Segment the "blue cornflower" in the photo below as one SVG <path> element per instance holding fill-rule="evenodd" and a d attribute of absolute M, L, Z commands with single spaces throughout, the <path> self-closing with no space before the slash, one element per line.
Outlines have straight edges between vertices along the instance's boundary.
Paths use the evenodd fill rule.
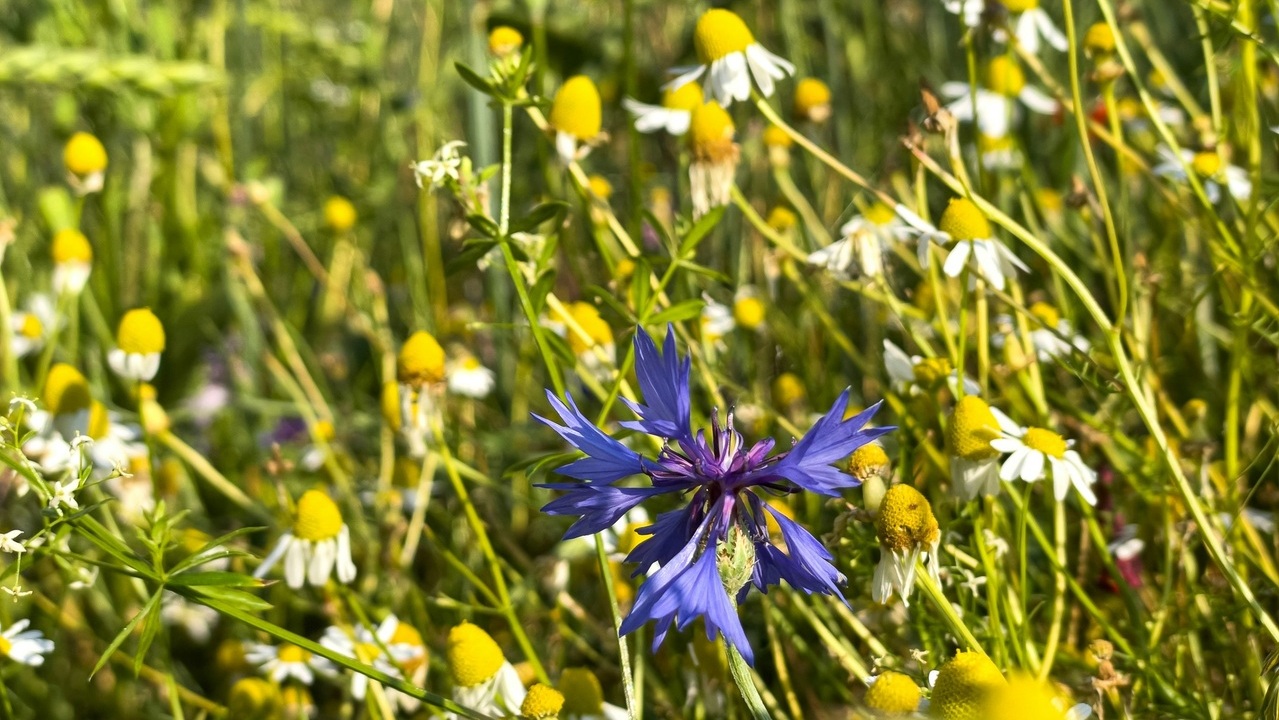
<path fill-rule="evenodd" d="M 753 585 L 763 592 L 783 579 L 804 592 L 838 595 L 845 578 L 831 563 L 832 556 L 812 534 L 767 503 L 763 495 L 781 496 L 806 490 L 831 497 L 860 482 L 831 465 L 892 428 L 865 428 L 879 404 L 845 421 L 848 390 L 791 449 L 773 453 L 775 441 L 767 438 L 747 448 L 729 413 L 726 425 L 713 413 L 711 428 L 694 431 L 691 425 L 689 377 L 691 359 L 677 355 L 673 330 L 669 329 L 663 351 L 642 328 L 635 335 L 636 372 L 645 403 L 626 402 L 640 420 L 621 423 L 624 427 L 664 439 L 656 458 L 646 458 L 597 428 L 581 412 L 569 395 L 563 402 L 548 390 L 548 397 L 563 425 L 535 415 L 586 456 L 559 468 L 558 473 L 580 481 L 541 486 L 567 492 L 542 508 L 547 514 L 579 516 L 564 538 L 592 535 L 610 527 L 634 507 L 659 494 L 682 493 L 689 501 L 683 508 L 659 514 L 655 522 L 637 533 L 647 536 L 625 559 L 640 566 L 635 574 L 659 565 L 640 587 L 632 609 L 619 630 L 626 635 L 651 620 L 657 625 L 653 648 L 659 647 L 673 620 L 681 630 L 703 616 L 709 640 L 721 634 L 751 663 L 754 657 L 735 607 Z M 775 519 L 788 552 L 783 552 L 769 535 L 766 512 Z M 619 481 L 642 474 L 652 482 L 645 487 L 618 486 Z"/>

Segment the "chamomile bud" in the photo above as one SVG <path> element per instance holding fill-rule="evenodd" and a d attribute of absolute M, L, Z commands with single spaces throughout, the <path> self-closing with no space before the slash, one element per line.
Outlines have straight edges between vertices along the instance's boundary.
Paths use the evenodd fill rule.
<path fill-rule="evenodd" d="M 108 160 L 107 152 L 100 140 L 91 134 L 84 132 L 77 132 L 68 140 L 63 150 L 63 160 L 68 172 L 68 180 L 78 194 L 83 195 L 99 191 L 103 187 Z"/>
<path fill-rule="evenodd" d="M 602 115 L 600 94 L 595 84 L 589 77 L 580 75 L 568 78 L 555 94 L 548 120 L 550 127 L 555 134 L 555 144 L 561 161 L 566 164 L 582 158 L 589 152 L 590 147 L 601 139 Z"/>
<path fill-rule="evenodd" d="M 505 58 L 520 51 L 524 43 L 524 37 L 517 29 L 503 25 L 494 27 L 488 34 L 488 47 L 491 54 L 499 58 Z"/>
<path fill-rule="evenodd" d="M 797 83 L 794 98 L 794 109 L 796 116 L 818 124 L 823 123 L 831 116 L 831 90 L 822 80 L 815 78 L 804 78 Z"/>
<path fill-rule="evenodd" d="M 692 157 L 689 172 L 694 215 L 700 217 L 712 209 L 729 203 L 739 156 L 739 148 L 734 141 L 735 127 L 729 114 L 717 103 L 706 103 L 693 110 L 688 138 Z"/>
<path fill-rule="evenodd" d="M 116 337 L 117 345 L 108 355 L 108 364 L 117 375 L 127 380 L 147 382 L 153 379 L 159 367 L 161 354 L 165 348 L 166 338 L 164 328 L 157 316 L 149 308 L 138 308 L 126 312 L 119 324 Z"/>
<path fill-rule="evenodd" d="M 447 659 L 454 686 L 454 701 L 483 712 L 512 714 L 521 710 L 526 694 L 517 672 L 504 656 L 501 649 L 491 636 L 481 628 L 466 621 L 450 630 L 448 637 Z"/>
<path fill-rule="evenodd" d="M 520 715 L 528 720 L 554 720 L 558 718 L 565 704 L 565 696 L 558 691 L 546 685 L 538 683 L 530 687 L 520 707 Z"/>
<path fill-rule="evenodd" d="M 416 331 L 402 346 L 397 359 L 397 375 L 400 383 L 418 389 L 428 384 L 442 381 L 445 376 L 445 352 L 435 337 L 424 331 Z"/>
<path fill-rule="evenodd" d="M 864 697 L 865 706 L 874 712 L 876 717 L 904 717 L 916 712 L 920 707 L 921 693 L 919 687 L 910 677 L 898 672 L 886 671 L 877 676 L 871 684 Z"/>
<path fill-rule="evenodd" d="M 54 234 L 51 245 L 51 254 L 54 264 L 52 283 L 54 290 L 60 294 L 68 293 L 77 294 L 82 290 L 88 279 L 93 261 L 93 250 L 87 238 L 76 229 L 63 229 Z"/>
<path fill-rule="evenodd" d="M 995 416 L 986 402 L 976 395 L 966 395 L 955 404 L 947 429 L 947 438 L 950 448 L 952 492 L 963 500 L 971 500 L 981 495 L 992 496 L 999 494 L 1000 486 L 997 461 L 1000 453 L 989 444 L 1000 435 L 1000 428 Z"/>

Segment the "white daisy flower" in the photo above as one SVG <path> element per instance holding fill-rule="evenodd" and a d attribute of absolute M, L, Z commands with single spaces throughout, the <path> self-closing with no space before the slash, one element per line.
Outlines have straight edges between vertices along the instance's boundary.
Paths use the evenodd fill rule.
<path fill-rule="evenodd" d="M 53 641 L 45 638 L 39 630 L 26 630 L 30 623 L 26 618 L 16 622 L 0 634 L 0 653 L 16 662 L 33 667 L 37 667 L 43 664 L 45 655 L 53 651 L 54 647 Z"/>
<path fill-rule="evenodd" d="M 705 103 L 700 84 L 690 82 L 681 86 L 664 90 L 661 105 L 649 105 L 627 97 L 623 101 L 623 107 L 635 117 L 634 122 L 635 127 L 639 132 L 648 133 L 664 130 L 669 134 L 678 136 L 686 133 L 690 126 L 692 111 Z"/>
<path fill-rule="evenodd" d="M 58 326 L 56 309 L 53 300 L 45 293 L 34 293 L 27 300 L 24 310 L 13 312 L 10 319 L 11 333 L 11 351 L 15 356 L 20 358 L 40 351 L 48 338 L 56 332 Z"/>
<path fill-rule="evenodd" d="M 465 147 L 466 142 L 454 140 L 446 143 L 439 148 L 431 159 L 419 161 L 412 166 L 416 182 L 419 188 L 428 186 L 432 189 L 443 187 L 447 181 L 460 182 L 459 173 L 462 163 L 462 159 L 458 152 L 458 148 Z"/>
<path fill-rule="evenodd" d="M 26 551 L 25 545 L 15 539 L 24 532 L 20 530 L 13 530 L 6 533 L 0 534 L 0 552 L 5 552 L 18 554 Z"/>
<path fill-rule="evenodd" d="M 1068 39 L 1039 5 L 1039 0 L 1002 0 L 1002 4 L 1015 18 L 1012 24 L 1014 33 L 1020 45 L 1030 53 L 1037 54 L 1039 50 L 1041 39 L 1059 51 L 1066 51 L 1069 47 Z M 980 26 L 986 8 L 987 0 L 944 0 L 944 7 L 950 12 L 961 16 L 965 25 L 972 28 Z M 1006 42 L 1007 38 L 1006 33 L 1000 28 L 994 32 L 994 38 L 1000 42 Z"/>
<path fill-rule="evenodd" d="M 157 373 L 166 341 L 165 331 L 159 319 L 147 308 L 138 308 L 127 312 L 122 318 L 117 331 L 117 347 L 108 353 L 108 363 L 113 371 L 121 377 L 131 381 L 149 382 Z"/>
<path fill-rule="evenodd" d="M 689 175 L 694 217 L 701 217 L 715 207 L 726 205 L 731 201 L 731 192 L 740 155 L 739 146 L 734 142 L 735 127 L 731 118 L 724 108 L 714 102 L 707 102 L 693 110 L 688 138 L 692 161 L 689 166 Z"/>
<path fill-rule="evenodd" d="M 392 662 L 403 670 L 410 682 L 419 687 L 424 686 L 428 667 L 428 653 L 421 634 L 415 627 L 398 619 L 397 615 L 391 614 L 380 623 L 375 634 L 389 652 Z M 422 704 L 416 698 L 397 692 L 388 693 L 388 698 L 402 710 L 409 713 L 415 712 Z"/>
<path fill-rule="evenodd" d="M 918 238 L 918 258 L 923 269 L 930 266 L 930 246 L 934 244 L 942 247 L 953 242 L 942 270 L 949 277 L 959 277 L 967 267 L 1002 292 L 1006 285 L 1006 277 L 1014 275 L 1018 269 L 1025 271 L 1030 270 L 1010 249 L 993 237 L 993 230 L 981 210 L 971 201 L 965 198 L 952 198 L 938 225 L 934 227 L 912 212 L 898 210 Z"/>
<path fill-rule="evenodd" d="M 1028 311 L 1038 323 L 1030 330 L 1030 339 L 1040 362 L 1047 362 L 1059 357 L 1067 356 L 1076 350 L 1085 354 L 1091 349 L 1091 343 L 1084 337 L 1075 333 L 1070 322 L 1061 316 L 1057 309 L 1045 302 L 1040 301 L 1032 304 Z M 1008 329 L 1005 333 L 998 334 L 992 340 L 998 349 L 1007 342 L 1005 335 L 1011 333 L 1012 321 L 1011 316 L 999 316 L 996 320 L 996 325 Z"/>
<path fill-rule="evenodd" d="M 983 86 L 975 90 L 965 82 L 946 82 L 940 88 L 942 96 L 949 100 L 946 108 L 956 119 L 967 122 L 976 120 L 980 132 L 988 137 L 1001 138 L 1008 134 L 1013 123 L 1018 119 L 1021 105 L 1039 114 L 1052 115 L 1058 111 L 1058 101 L 1036 88 L 1027 84 L 1022 70 L 1015 60 L 1006 56 L 998 56 L 988 61 L 984 69 Z"/>
<path fill-rule="evenodd" d="M 895 209 L 877 201 L 863 214 L 854 216 L 840 228 L 841 239 L 809 255 L 806 262 L 826 269 L 831 275 L 839 279 L 849 279 L 853 273 L 849 271 L 856 265 L 861 276 L 871 278 L 883 276 L 885 260 L 893 243 L 909 238 L 915 234 L 913 229 L 906 225 Z"/>
<path fill-rule="evenodd" d="M 1072 486 L 1078 491 L 1082 499 L 1090 505 L 1096 505 L 1096 497 L 1092 489 L 1097 479 L 1097 473 L 1086 465 L 1077 451 L 1072 449 L 1073 441 L 1068 441 L 1053 431 L 1037 427 L 1020 427 L 1000 411 L 992 409 L 1000 425 L 1002 436 L 990 442 L 991 447 L 1010 456 L 1002 463 L 1000 478 L 1008 482 L 1018 478 L 1029 483 L 1043 479 L 1051 468 L 1054 485 L 1054 495 L 1058 501 L 1064 500 Z"/>
<path fill-rule="evenodd" d="M 483 399 L 491 393 L 495 386 L 495 376 L 494 371 L 482 365 L 478 359 L 469 354 L 449 363 L 446 369 L 447 386 L 449 391 L 454 394 L 476 399 Z"/>
<path fill-rule="evenodd" d="M 339 582 L 348 583 L 355 579 L 357 569 L 351 558 L 350 529 L 343 521 L 339 508 L 325 492 L 320 490 L 309 490 L 297 501 L 297 516 L 291 531 L 283 534 L 272 551 L 254 573 L 254 577 L 263 578 L 283 557 L 285 565 L 285 579 L 290 588 L 297 589 L 308 583 L 314 586 L 322 586 L 328 581 L 335 568 Z"/>
<path fill-rule="evenodd" d="M 280 685 L 291 678 L 305 685 L 313 684 L 316 673 L 328 675 L 334 671 L 333 665 L 326 659 L 296 645 L 284 643 L 277 646 L 263 643 L 249 643 L 245 650 L 245 657 L 248 662 L 259 667 L 262 673 Z"/>
<path fill-rule="evenodd" d="M 561 161 L 566 165 L 587 155 L 592 147 L 606 138 L 602 131 L 602 111 L 600 94 L 595 84 L 589 77 L 579 75 L 568 78 L 555 94 L 547 122 L 554 135 L 556 149 Z"/>
<path fill-rule="evenodd" d="M 526 694 L 526 690 L 513 666 L 506 660 L 501 649 L 488 633 L 474 624 L 464 622 L 451 629 L 448 638 L 448 662 L 453 682 L 453 701 L 480 712 L 502 716 L 517 714 Z"/>
<path fill-rule="evenodd" d="M 886 338 L 883 343 L 885 368 L 891 381 L 900 389 L 908 389 L 911 394 L 929 391 L 944 380 L 953 393 L 957 394 L 960 380 L 957 372 L 946 358 L 925 358 L 921 356 L 909 356 L 898 346 Z M 965 376 L 963 380 L 964 394 L 969 395 L 979 392 L 980 387 L 975 381 Z"/>
<path fill-rule="evenodd" d="M 1209 201 L 1215 204 L 1221 201 L 1222 195 L 1221 188 L 1224 183 L 1231 197 L 1241 203 L 1247 201 L 1252 193 L 1252 183 L 1246 170 L 1237 166 L 1225 164 L 1218 152 L 1210 150 L 1196 152 L 1189 150 L 1182 150 L 1179 156 L 1166 146 L 1161 146 L 1156 150 L 1159 161 L 1151 170 L 1157 175 L 1183 183 L 1188 183 L 1187 166 L 1202 180 L 1205 193 Z"/>
<path fill-rule="evenodd" d="M 51 245 L 51 253 L 54 264 L 52 279 L 52 287 L 58 295 L 70 294 L 75 295 L 80 293 L 87 282 L 92 268 L 93 252 L 90 243 L 82 233 L 74 229 L 63 229 L 54 234 Z"/>
<path fill-rule="evenodd" d="M 998 461 L 1000 453 L 991 446 L 991 442 L 1000 436 L 1000 425 L 990 406 L 975 394 L 968 393 L 956 403 L 947 426 L 947 434 L 952 485 L 951 492 L 964 501 L 969 501 L 981 496 L 996 496 L 1001 490 Z"/>
<path fill-rule="evenodd" d="M 665 89 L 675 89 L 707 75 L 704 83 L 708 97 L 727 108 L 734 100 L 743 101 L 749 99 L 753 80 L 763 97 L 771 97 L 776 81 L 794 73 L 794 66 L 782 58 L 768 51 L 756 42 L 750 30 L 738 15 L 726 9 L 712 9 L 705 12 L 698 20 L 693 36 L 700 66 L 677 69 L 678 76 L 667 85 Z"/>
<path fill-rule="evenodd" d="M 875 569 L 871 589 L 872 599 L 878 603 L 886 603 L 895 593 L 901 596 L 904 605 L 908 605 L 915 582 L 916 567 L 921 557 L 925 558 L 927 572 L 939 585 L 939 550 L 941 534 L 929 501 L 911 485 L 899 484 L 889 488 L 880 504 L 876 524 L 876 531 L 880 544 L 881 558 Z"/>
<path fill-rule="evenodd" d="M 364 625 L 357 625 L 352 632 L 335 626 L 328 627 L 320 640 L 321 645 L 342 655 L 356 659 L 381 671 L 394 678 L 402 678 L 400 671 L 393 665 L 372 631 Z M 364 701 L 370 684 L 378 684 L 361 673 L 351 673 L 351 697 L 357 701 Z M 392 690 L 385 693 L 389 702 L 398 705 L 401 693 Z"/>
<path fill-rule="evenodd" d="M 729 307 L 712 299 L 709 295 L 703 295 L 705 303 L 700 319 L 701 329 L 704 339 L 711 344 L 717 343 L 735 329 L 736 325 L 733 310 Z"/>

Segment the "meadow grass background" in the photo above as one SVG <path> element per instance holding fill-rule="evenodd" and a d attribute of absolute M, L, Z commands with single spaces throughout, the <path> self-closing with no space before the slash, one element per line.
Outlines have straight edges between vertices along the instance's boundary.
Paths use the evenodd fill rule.
<path fill-rule="evenodd" d="M 911 246 L 891 255 L 886 277 L 839 280 L 802 261 L 875 199 L 798 146 L 779 164 L 762 141 L 768 121 L 750 102 L 735 104 L 739 199 L 682 255 L 692 224 L 683 140 L 634 132 L 621 98 L 656 102 L 668 69 L 694 60 L 693 27 L 705 5 L 651 0 L 568 2 L 11 0 L 0 6 L 0 209 L 4 289 L 14 311 L 51 284 L 51 235 L 77 226 L 94 247 L 93 274 L 44 352 L 17 362 L 2 392 L 39 399 L 50 362 L 77 366 L 97 399 L 129 421 L 143 420 L 136 389 L 112 376 L 106 361 L 122 314 L 149 306 L 168 335 L 154 394 L 169 427 L 147 429 L 145 459 L 134 467 L 177 524 L 213 536 L 255 526 L 229 544 L 261 558 L 291 522 L 292 501 L 312 487 L 329 488 L 352 531 L 359 577 L 348 586 L 247 588 L 243 611 L 313 640 L 329 625 L 396 614 L 420 630 L 430 657 L 423 688 L 449 698 L 448 629 L 466 618 L 485 627 L 524 674 L 553 684 L 565 667 L 590 666 L 610 703 L 624 706 L 619 649 L 593 548 L 559 542 L 568 522 L 538 512 L 555 494 L 533 487 L 568 457 L 560 439 L 529 416 L 549 412 L 542 389 L 563 382 L 593 415 L 631 419 L 616 402 L 637 317 L 659 334 L 671 319 L 694 354 L 694 416 L 707 418 L 714 403 L 738 407 L 749 438 L 798 436 L 849 385 L 858 406 L 888 400 L 877 422 L 900 427 L 886 442 L 895 478 L 930 498 L 943 534 L 943 597 L 872 604 L 869 581 L 880 551 L 857 490 L 836 501 L 800 496 L 790 509 L 834 551 L 850 604 L 779 589 L 740 608 L 759 655 L 755 681 L 774 717 L 857 717 L 867 675 L 897 668 L 920 682 L 966 642 L 933 603 L 941 602 L 999 666 L 1041 674 L 1104 717 L 1260 718 L 1276 640 L 1275 496 L 1276 343 L 1279 327 L 1273 176 L 1279 93 L 1273 0 L 1074 1 L 1073 38 L 1110 13 L 1133 60 L 1106 98 L 1081 48 L 1073 77 L 1094 127 L 1082 135 L 1071 112 L 1029 117 L 1013 131 L 1025 159 L 1011 170 L 980 169 L 969 127 L 955 137 L 974 192 L 1057 255 L 1050 262 L 1001 221 L 1001 237 L 1031 266 L 1008 291 L 979 299 L 959 281 L 920 271 Z M 224 716 L 234 682 L 253 675 L 240 646 L 273 634 L 229 615 L 196 617 L 206 636 L 169 617 L 116 636 L 162 587 L 156 577 L 128 578 L 101 540 L 12 492 L 0 503 L 0 527 L 48 537 L 4 573 L 33 594 L 0 602 L 0 626 L 27 618 L 57 645 L 41 667 L 0 666 L 4 711 L 19 718 Z M 807 137 L 890 196 L 936 221 L 954 192 L 947 143 L 925 131 L 919 88 L 970 80 L 982 60 L 1007 52 L 982 29 L 971 35 L 939 0 L 729 2 L 764 45 L 797 66 L 771 103 Z M 463 244 L 478 234 L 448 192 L 418 188 L 411 165 L 456 138 L 477 170 L 501 160 L 501 110 L 460 76 L 456 62 L 489 74 L 488 30 L 515 26 L 531 46 L 527 92 L 545 106 L 565 77 L 585 73 L 599 85 L 608 137 L 580 165 L 612 186 L 608 198 L 595 196 L 557 161 L 553 144 L 522 106 L 513 111 L 511 218 L 517 222 L 542 202 L 565 202 L 563 214 L 535 229 L 554 239 L 537 290 L 558 301 L 594 303 L 615 336 L 617 375 L 592 392 L 590 361 L 564 350 L 548 372 L 505 266 L 478 269 Z M 946 430 L 952 398 L 943 386 L 916 393 L 891 383 L 882 356 L 885 337 L 915 354 L 947 356 L 980 381 L 983 396 L 1024 423 L 1057 428 L 1100 474 L 1098 504 L 1054 504 L 1043 485 L 1010 484 L 998 499 L 963 503 L 948 498 Z M 487 399 L 441 399 L 441 429 L 424 461 L 408 457 L 380 410 L 401 342 L 418 329 L 435 335 L 451 359 L 472 355 L 496 373 Z M 646 718 L 746 716 L 719 646 L 700 644 L 700 626 L 648 653 L 651 630 L 629 637 L 627 654 Z M 1151 174 L 1163 136 L 1142 116 L 1115 117 L 1142 95 L 1184 115 L 1170 133 L 1187 148 L 1218 147 L 1254 180 L 1249 201 L 1206 203 L 1186 184 Z M 1025 320 L 1033 300 L 1053 304 L 1093 349 L 1040 363 L 987 344 L 1001 314 Z M 79 130 L 100 138 L 110 159 L 102 192 L 79 197 L 68 189 L 61 148 Z M 731 306 L 744 285 L 764 299 L 766 326 L 711 338 L 700 319 L 704 300 Z M 184 550 L 181 529 L 151 531 L 154 553 L 135 534 L 116 501 L 91 511 L 147 567 Z M 832 116 L 820 125 L 792 117 L 795 80 L 818 77 L 832 89 Z M 342 680 L 311 688 L 321 717 L 382 717 L 383 708 L 351 701 Z M 1044 48 L 1028 82 L 1071 99 L 1071 55 Z M 348 231 L 325 224 L 326 199 L 348 197 L 359 217 Z M 1129 523 L 1145 549 L 1117 565 L 1115 542 Z M 649 306 L 648 273 L 662 277 L 678 254 L 662 303 Z M 777 206 L 795 210 L 797 225 L 764 222 Z M 108 564 L 88 587 L 71 587 L 96 560 Z M 635 591 L 624 573 L 615 580 L 623 609 Z M 1110 255 L 1105 217 L 1123 246 L 1119 261 Z M 501 197 L 498 174 L 486 184 L 488 208 Z M 257 560 L 235 556 L 230 569 L 251 573 Z M 302 458 L 317 447 L 324 464 L 308 470 Z M 1116 323 L 1112 334 L 1089 311 L 1089 304 Z M 984 530 L 1011 548 L 998 559 Z M 114 658 L 88 677 L 115 638 Z M 1098 639 L 1117 649 L 1100 665 Z M 1044 5 L 1062 27 L 1061 2 Z M 404 505 L 429 496 L 422 514 Z"/>

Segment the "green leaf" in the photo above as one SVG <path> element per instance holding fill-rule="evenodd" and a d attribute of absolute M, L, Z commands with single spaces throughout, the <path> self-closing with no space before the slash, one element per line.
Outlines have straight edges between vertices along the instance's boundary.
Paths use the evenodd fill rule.
<path fill-rule="evenodd" d="M 559 219 L 568 209 L 568 204 L 558 201 L 537 204 L 527 215 L 511 222 L 511 232 L 529 232 L 549 221 Z"/>
<path fill-rule="evenodd" d="M 135 677 L 139 674 L 147 653 L 162 625 L 161 602 L 164 591 L 162 586 L 152 597 L 153 601 L 148 603 L 147 607 L 144 611 L 145 615 L 143 629 L 134 658 L 133 666 Z"/>
<path fill-rule="evenodd" d="M 612 293 L 606 289 L 596 285 L 590 285 L 585 289 L 585 293 L 595 297 L 614 312 L 627 320 L 628 324 L 635 324 L 636 318 L 634 311 L 626 306 Z"/>
<path fill-rule="evenodd" d="M 264 582 L 251 576 L 233 572 L 223 571 L 208 571 L 206 572 L 188 572 L 171 576 L 168 581 L 171 585 L 194 587 L 224 586 L 239 587 L 264 587 Z"/>
<path fill-rule="evenodd" d="M 482 214 L 476 213 L 467 215 L 466 219 L 468 223 L 474 229 L 482 235 L 496 240 L 500 238 L 501 234 L 499 227 L 492 219 Z"/>
<path fill-rule="evenodd" d="M 497 97 L 498 93 L 491 81 L 478 74 L 477 72 L 458 60 L 455 64 L 455 68 L 464 81 L 481 92 L 492 97 Z"/>
<path fill-rule="evenodd" d="M 446 274 L 452 274 L 465 269 L 473 269 L 479 259 L 488 253 L 492 248 L 496 247 L 498 243 L 492 240 L 485 240 L 466 247 L 463 251 L 446 263 Z"/>
<path fill-rule="evenodd" d="M 109 659 L 119 648 L 127 637 L 132 633 L 134 629 L 154 607 L 158 607 L 162 593 L 161 589 L 153 594 L 143 609 L 136 614 L 117 635 L 108 646 L 93 668 L 90 674 L 90 680 L 102 668 Z M 139 652 L 139 657 L 143 656 Z"/>
<path fill-rule="evenodd" d="M 261 613 L 272 608 L 272 604 L 252 594 L 232 587 L 204 586 L 197 589 L 184 589 L 183 594 L 193 598 L 200 603 L 200 596 L 252 613 Z"/>
<path fill-rule="evenodd" d="M 553 286 L 556 276 L 553 270 L 547 270 L 540 275 L 529 291 L 529 298 L 535 313 L 539 314 L 543 311 L 546 298 Z"/>
<path fill-rule="evenodd" d="M 697 246 L 721 220 L 726 209 L 724 205 L 715 208 L 698 220 L 689 230 L 681 240 L 678 253 L 681 258 L 695 250 Z"/>
<path fill-rule="evenodd" d="M 704 301 L 700 299 L 692 299 L 677 303 L 654 315 L 647 320 L 651 324 L 663 324 L 683 321 L 698 316 L 702 311 L 705 305 Z"/>

